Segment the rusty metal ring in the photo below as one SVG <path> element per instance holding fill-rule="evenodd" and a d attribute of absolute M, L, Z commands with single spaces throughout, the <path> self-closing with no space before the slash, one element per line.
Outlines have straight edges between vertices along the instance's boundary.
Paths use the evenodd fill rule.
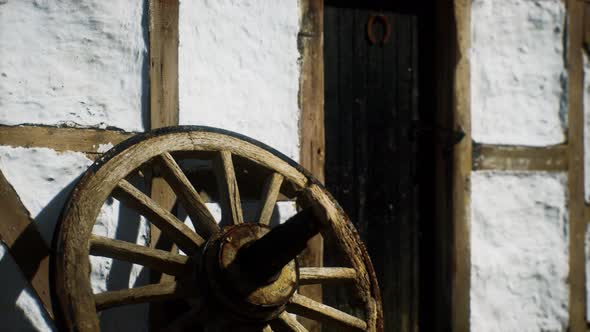
<path fill-rule="evenodd" d="M 378 44 L 385 45 L 388 41 L 391 34 L 391 26 L 386 16 L 384 15 L 370 15 L 367 24 L 367 32 L 368 38 L 372 44 Z M 374 23 L 378 20 L 384 26 L 385 32 L 382 39 L 378 41 L 375 36 L 373 30 Z"/>

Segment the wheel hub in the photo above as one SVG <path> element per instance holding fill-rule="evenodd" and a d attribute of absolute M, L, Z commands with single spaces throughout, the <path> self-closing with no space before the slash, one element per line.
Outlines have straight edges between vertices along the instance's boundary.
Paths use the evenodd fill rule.
<path fill-rule="evenodd" d="M 297 262 L 294 258 L 270 278 L 260 278 L 257 267 L 258 263 L 252 265 L 251 260 L 244 260 L 244 254 L 250 245 L 270 232 L 270 227 L 258 224 L 244 224 L 226 227 L 223 232 L 213 237 L 205 246 L 203 258 L 203 266 L 206 277 L 206 283 L 208 291 L 212 298 L 239 320 L 256 321 L 267 321 L 274 318 L 280 314 L 298 286 L 299 279 Z M 258 262 L 263 266 L 264 261 Z"/>

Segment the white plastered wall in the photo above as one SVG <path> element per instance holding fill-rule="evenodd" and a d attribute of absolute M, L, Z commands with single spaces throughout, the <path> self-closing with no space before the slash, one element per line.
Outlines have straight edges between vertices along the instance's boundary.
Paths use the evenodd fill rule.
<path fill-rule="evenodd" d="M 117 128 L 129 131 L 142 131 L 147 128 L 149 79 L 148 65 L 147 0 L 107 2 L 97 0 L 67 1 L 32 0 L 0 0 L 0 125 L 23 124 L 107 128 Z M 254 137 L 297 160 L 299 155 L 298 110 L 297 100 L 299 77 L 297 38 L 299 27 L 298 0 L 186 1 L 180 3 L 180 46 L 179 51 L 180 123 L 220 127 Z M 44 237 L 49 244 L 59 214 L 75 181 L 92 162 L 82 154 L 74 152 L 57 152 L 50 149 L 0 146 L 0 169 L 14 188 Z M 0 319 L 5 330 L 50 330 L 55 329 L 4 246 L 0 246 L 0 295 Z M 120 206 L 115 199 L 105 203 L 94 230 L 98 233 L 140 243 L 148 241 L 145 220 Z M 92 285 L 96 292 L 146 283 L 145 273 L 136 265 L 115 264 L 112 260 L 92 258 Z M 135 306 L 125 309 L 107 312 L 100 317 L 105 330 L 142 331 L 146 329 L 147 306 Z M 275 211 L 274 222 L 279 222 L 294 213 L 294 205 L 281 202 Z M 253 212 L 246 201 L 245 218 Z M 123 219 L 127 221 L 124 227 L 117 222 Z M 108 147 L 96 147 L 101 153 Z M 210 206 L 216 216 L 217 206 Z"/>
<path fill-rule="evenodd" d="M 299 112 L 297 103 L 299 66 L 298 61 L 297 36 L 299 28 L 298 0 L 265 1 L 261 0 L 240 1 L 236 0 L 207 0 L 193 1 L 183 0 L 180 4 L 180 52 L 179 56 L 180 100 L 180 124 L 203 125 L 218 127 L 242 133 L 270 145 L 297 161 L 299 157 L 299 136 L 298 132 Z"/>
<path fill-rule="evenodd" d="M 503 172 L 475 171 L 471 178 L 471 331 L 563 331 L 567 330 L 569 289 L 568 284 L 567 174 L 563 173 L 531 172 Z M 565 8 L 562 0 L 474 0 L 472 4 L 471 85 L 472 136 L 476 143 L 533 146 L 547 146 L 563 143 L 566 136 L 564 128 L 567 121 L 567 79 L 564 61 Z"/>
<path fill-rule="evenodd" d="M 475 141 L 484 143 L 541 146 L 563 143 L 565 139 L 567 89 L 567 81 L 564 58 L 565 8 L 563 0 L 474 0 L 472 4 L 472 41 L 471 64 L 472 136 Z"/>
<path fill-rule="evenodd" d="M 70 1 L 37 0 L 23 1 L 7 0 L 0 2 L 0 123 L 12 125 L 26 123 L 102 127 L 114 127 L 131 131 L 142 131 L 145 127 L 144 120 L 146 116 L 149 85 L 148 79 L 147 34 L 147 8 L 144 1 L 98 1 L 92 0 Z"/>

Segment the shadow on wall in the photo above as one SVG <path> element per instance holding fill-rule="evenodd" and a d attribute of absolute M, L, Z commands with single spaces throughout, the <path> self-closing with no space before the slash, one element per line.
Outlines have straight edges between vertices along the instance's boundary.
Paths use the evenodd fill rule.
<path fill-rule="evenodd" d="M 0 247 L 0 272 L 2 275 L 0 288 L 2 296 L 0 296 L 0 319 L 3 331 L 16 331 L 55 330 L 53 323 L 42 307 L 36 295 L 29 286 L 20 270 L 8 252 L 6 247 L 3 243 Z"/>
<path fill-rule="evenodd" d="M 0 299 L 0 317 L 5 331 L 42 330 L 55 330 L 55 326 L 41 304 L 36 294 L 27 282 L 35 272 L 40 263 L 46 257 L 37 257 L 31 256 L 39 251 L 30 250 L 29 262 L 31 271 L 24 271 L 16 265 L 14 260 L 3 244 L 0 256 L 0 272 L 2 276 L 0 287 L 2 295 Z M 52 246 L 48 241 L 52 237 L 60 215 L 70 193 L 78 179 L 77 177 L 58 193 L 39 213 L 34 222 L 39 233 L 28 227 L 13 244 L 13 251 L 21 253 L 35 245 L 33 241 L 45 241 L 47 246 Z"/>
<path fill-rule="evenodd" d="M 0 289 L 0 320 L 3 324 L 2 331 L 56 330 L 55 326 L 44 310 L 38 298 L 27 282 L 27 276 L 33 275 L 31 270 L 23 274 L 3 245 L 0 248 L 0 271 L 2 275 Z M 149 308 L 148 304 L 141 304 L 110 309 L 102 312 L 100 316 L 101 331 L 143 331 L 147 330 Z M 144 285 L 149 282 L 149 270 L 140 268 L 129 263 L 113 260 L 105 280 L 106 290 L 115 290 Z M 51 238 L 61 213 L 72 190 L 78 179 L 70 183 L 55 196 L 39 214 L 35 221 L 43 238 Z M 137 243 L 147 225 L 138 213 L 121 205 L 115 219 L 122 222 L 115 222 L 114 238 L 130 242 Z M 261 202 L 249 201 L 243 203 L 244 219 L 249 222 L 254 221 Z M 289 217 L 291 212 L 286 212 L 277 206 L 273 212 L 270 224 L 274 227 Z M 20 245 L 19 240 L 26 248 L 30 248 L 30 238 L 23 233 L 15 245 Z M 187 220 L 186 212 L 179 209 L 178 217 L 182 220 Z M 145 190 L 138 181 L 133 181 L 138 188 Z M 39 257 L 37 262 L 41 261 L 44 257 Z"/>
<path fill-rule="evenodd" d="M 100 313 L 100 322 L 102 331 L 147 331 L 149 307 L 147 304 L 139 304 L 109 309 Z M 137 266 L 134 268 L 133 264 L 117 260 L 113 260 L 106 282 L 106 291 L 125 289 L 145 285 L 149 283 L 149 269 L 142 269 Z M 149 226 L 141 223 L 141 216 L 136 212 L 120 204 L 117 220 L 118 221 L 114 238 L 120 240 L 133 243 L 137 243 L 142 229 Z M 146 194 L 146 189 L 140 185 L 144 182 L 134 178 L 133 184 Z"/>
<path fill-rule="evenodd" d="M 41 304 L 37 296 L 27 281 L 35 271 L 23 271 L 16 264 L 6 247 L 2 244 L 0 248 L 0 272 L 2 276 L 0 287 L 0 319 L 3 331 L 14 331 L 55 330 L 55 326 Z M 146 321 L 147 313 L 147 305 L 136 305 L 105 311 L 101 316 L 102 331 L 145 331 L 146 325 L 140 323 Z M 56 226 L 70 193 L 77 182 L 77 178 L 60 191 L 43 209 L 35 219 L 36 226 L 44 239 L 51 239 Z M 147 270 L 132 269 L 132 264 L 114 260 L 106 280 L 107 290 L 128 288 L 132 274 L 134 281 L 133 286 L 137 286 L 147 283 Z M 119 223 L 115 233 L 115 238 L 135 243 L 139 235 L 140 217 L 136 212 L 121 206 L 117 219 L 125 222 Z M 43 241 L 36 232 L 25 231 L 15 242 L 14 249 L 23 252 L 32 246 L 31 241 Z M 31 265 L 35 270 L 45 257 L 33 257 Z"/>

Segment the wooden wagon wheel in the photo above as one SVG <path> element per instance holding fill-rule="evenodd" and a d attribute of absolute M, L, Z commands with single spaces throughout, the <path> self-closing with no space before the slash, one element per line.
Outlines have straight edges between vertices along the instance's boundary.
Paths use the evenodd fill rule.
<path fill-rule="evenodd" d="M 383 329 L 380 295 L 372 265 L 364 247 L 348 218 L 335 201 L 319 183 L 296 163 L 268 146 L 238 134 L 212 128 L 191 126 L 166 128 L 136 136 L 118 145 L 94 163 L 77 184 L 66 207 L 56 238 L 56 253 L 54 258 L 55 290 L 66 327 L 73 330 L 96 331 L 100 330 L 98 312 L 111 307 L 156 301 L 185 300 L 191 309 L 179 314 L 168 328 L 181 330 L 197 325 L 209 330 L 307 331 L 290 313 L 306 317 L 326 324 L 353 330 L 379 331 Z M 145 217 L 186 254 L 161 250 L 93 234 L 93 228 L 102 206 L 109 197 L 116 199 Z M 93 294 L 90 278 L 91 265 L 89 255 L 106 257 L 142 265 L 150 269 L 175 276 L 173 281 Z M 164 209 L 130 182 L 130 177 L 147 168 L 159 172 L 174 191 L 191 220 L 194 231 L 169 211 Z M 218 185 L 218 195 L 224 221 L 231 225 L 220 228 L 204 202 L 216 197 L 206 197 L 194 181 L 190 181 L 179 165 L 179 160 L 188 158 L 211 160 L 211 173 Z M 341 283 L 343 287 L 351 287 L 359 307 L 355 312 L 356 316 L 317 302 L 297 293 L 299 285 Z M 295 257 L 318 232 L 335 243 L 345 259 L 342 267 L 299 267 Z M 247 185 L 258 190 L 261 196 L 257 220 L 244 220 L 236 171 L 246 164 L 251 176 L 263 180 Z M 279 195 L 295 198 L 304 209 L 284 223 L 271 228 L 269 221 Z"/>

